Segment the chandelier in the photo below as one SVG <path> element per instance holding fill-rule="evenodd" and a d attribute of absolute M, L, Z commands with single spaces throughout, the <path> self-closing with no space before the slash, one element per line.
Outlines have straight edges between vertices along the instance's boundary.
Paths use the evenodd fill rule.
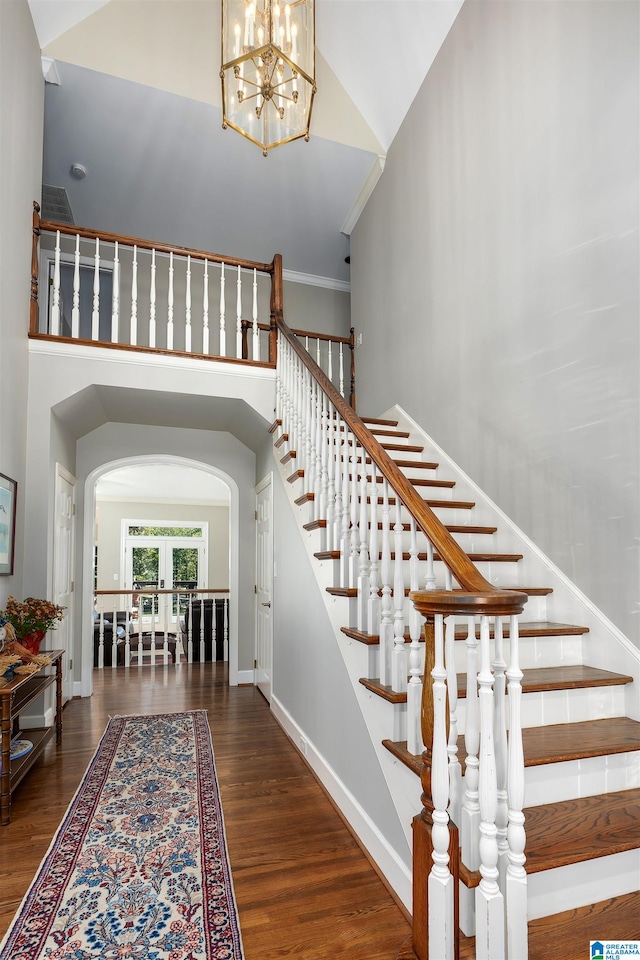
<path fill-rule="evenodd" d="M 223 128 L 230 127 L 262 148 L 264 157 L 275 147 L 302 137 L 309 141 L 309 129 L 315 91 L 315 33 L 314 0 L 222 0 L 222 66 L 220 72 L 222 84 Z"/>

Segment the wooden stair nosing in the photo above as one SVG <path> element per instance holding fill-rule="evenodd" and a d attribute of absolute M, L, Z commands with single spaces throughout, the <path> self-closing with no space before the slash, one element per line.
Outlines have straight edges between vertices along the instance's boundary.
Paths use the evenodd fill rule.
<path fill-rule="evenodd" d="M 273 434 L 282 424 L 282 419 L 278 418 L 272 423 L 268 429 L 269 434 Z"/>
<path fill-rule="evenodd" d="M 459 525 L 451 525 L 445 524 L 445 529 L 450 533 L 459 533 L 479 535 L 492 535 L 497 531 L 497 527 L 483 526 Z M 411 531 L 411 523 L 402 523 L 402 528 L 405 533 Z M 378 530 L 382 530 L 383 526 L 382 522 L 377 523 Z M 369 529 L 371 524 L 369 521 Z"/>
<path fill-rule="evenodd" d="M 519 627 L 519 639 L 541 637 L 580 636 L 590 631 L 588 627 L 546 621 L 520 622 Z M 368 645 L 379 645 L 379 635 L 367 634 L 348 627 L 342 626 L 340 631 L 350 637 Z M 455 633 L 455 640 L 465 642 L 467 638 L 467 627 L 457 627 Z M 506 623 L 503 628 L 503 637 L 508 640 L 509 634 L 509 628 Z M 479 639 L 480 626 L 476 625 L 476 634 Z M 494 629 L 490 626 L 490 637 L 494 638 Z M 409 634 L 405 632 L 405 641 L 410 642 Z"/>
<path fill-rule="evenodd" d="M 304 469 L 300 468 L 287 477 L 287 482 L 291 484 L 304 477 Z"/>
<path fill-rule="evenodd" d="M 307 503 L 314 501 L 314 495 L 311 491 L 303 494 L 299 497 L 295 499 L 295 505 L 302 506 Z"/>
<path fill-rule="evenodd" d="M 324 551 L 319 551 L 314 553 L 315 558 L 322 561 L 327 560 L 339 560 L 341 556 L 341 550 L 326 550 Z"/>
<path fill-rule="evenodd" d="M 401 460 L 392 457 L 393 462 L 400 468 L 422 469 L 431 470 L 439 469 L 439 463 L 420 460 Z M 365 459 L 365 465 L 371 465 L 372 461 L 371 457 L 367 456 Z M 347 455 L 339 457 L 343 462 L 346 460 L 351 461 L 351 457 Z M 356 459 L 356 463 L 361 463 L 363 458 L 359 455 Z"/>
<path fill-rule="evenodd" d="M 408 482 L 413 486 L 420 487 L 430 487 L 442 489 L 451 489 L 456 485 L 456 481 L 443 480 L 427 478 L 407 478 Z M 376 475 L 375 479 L 377 484 L 382 484 L 384 478 L 380 475 Z M 372 474 L 367 474 L 365 478 L 368 484 L 372 482 Z M 353 480 L 352 474 L 349 474 L 349 481 Z M 358 475 L 358 483 L 360 479 Z"/>
<path fill-rule="evenodd" d="M 626 717 L 616 717 L 565 724 L 523 728 L 523 740 L 525 767 L 530 767 L 559 762 L 563 762 L 613 754 L 621 754 L 640 751 L 640 722 Z M 408 753 L 406 741 L 396 742 L 384 739 L 383 745 L 407 766 L 420 774 L 421 758 Z M 464 737 L 458 739 L 458 756 L 463 760 L 465 751 Z"/>
<path fill-rule="evenodd" d="M 282 433 L 274 443 L 274 446 L 277 448 L 281 447 L 284 443 L 288 441 L 289 437 L 289 433 Z"/>
<path fill-rule="evenodd" d="M 398 427 L 398 421 L 386 419 L 367 417 L 361 416 L 360 419 L 366 424 L 373 424 L 381 426 L 389 426 Z"/>
<path fill-rule="evenodd" d="M 410 432 L 396 429 L 384 429 L 377 426 L 370 428 L 370 431 L 373 435 L 378 436 L 392 437 L 408 439 L 410 436 Z"/>
<path fill-rule="evenodd" d="M 471 509 L 476 506 L 475 502 L 469 501 L 445 500 L 439 500 L 423 498 L 425 503 L 432 509 L 444 508 L 455 509 Z M 390 506 L 396 505 L 396 497 L 389 497 L 388 502 Z M 383 505 L 383 497 L 378 497 L 377 501 L 379 505 Z M 369 505 L 371 502 L 371 497 L 367 495 L 366 501 Z M 358 503 L 362 497 L 358 496 Z"/>
<path fill-rule="evenodd" d="M 536 668 L 523 670 L 522 687 L 522 694 L 549 691 L 583 689 L 596 687 L 625 685 L 633 682 L 633 677 L 582 665 L 564 667 Z M 388 702 L 397 703 L 407 703 L 407 692 L 396 692 L 386 685 L 382 685 L 378 678 L 360 678 L 359 682 L 368 689 Z M 466 699 L 466 673 L 458 673 L 457 678 L 457 699 Z"/>
<path fill-rule="evenodd" d="M 309 531 L 326 528 L 326 520 L 321 519 L 317 519 L 304 524 L 303 525 L 303 529 Z"/>
<path fill-rule="evenodd" d="M 519 554 L 477 553 L 467 553 L 468 558 L 475 562 L 518 562 L 523 559 L 523 555 Z M 418 560 L 425 561 L 429 558 L 427 552 L 420 552 L 418 555 Z M 407 561 L 411 559 L 410 553 L 403 550 L 402 559 Z M 433 556 L 434 561 L 442 561 L 442 557 L 435 552 Z M 396 554 L 392 551 L 390 559 L 395 560 Z M 379 560 L 383 559 L 381 551 L 379 555 Z"/>
<path fill-rule="evenodd" d="M 384 450 L 391 451 L 422 453 L 425 447 L 417 445 L 386 443 L 381 444 Z"/>

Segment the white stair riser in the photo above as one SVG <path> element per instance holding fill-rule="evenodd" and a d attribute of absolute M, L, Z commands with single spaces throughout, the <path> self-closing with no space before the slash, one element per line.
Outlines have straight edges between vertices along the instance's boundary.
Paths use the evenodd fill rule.
<path fill-rule="evenodd" d="M 608 897 L 619 896 L 636 891 L 640 872 L 640 851 L 634 850 L 528 875 L 527 886 L 528 919 L 532 920 L 566 910 L 589 905 L 602 899 L 604 889 Z M 475 936 L 474 922 L 475 908 L 475 889 L 466 887 L 460 882 L 460 927 L 466 936 Z"/>
<path fill-rule="evenodd" d="M 561 763 L 530 766 L 525 769 L 525 806 L 529 807 L 549 803 L 640 787 L 640 751 L 567 761 Z"/>

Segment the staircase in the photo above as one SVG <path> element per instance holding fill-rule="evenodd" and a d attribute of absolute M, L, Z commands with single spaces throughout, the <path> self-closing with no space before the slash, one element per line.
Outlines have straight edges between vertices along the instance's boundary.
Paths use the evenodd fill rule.
<path fill-rule="evenodd" d="M 640 722 L 630 716 L 638 702 L 638 664 L 631 649 L 623 655 L 602 649 L 605 639 L 592 639 L 593 616 L 584 616 L 590 625 L 556 622 L 549 613 L 579 607 L 574 597 L 556 599 L 556 588 L 528 575 L 545 572 L 540 556 L 514 545 L 510 529 L 505 531 L 486 497 L 481 504 L 458 493 L 459 480 L 442 476 L 437 451 L 427 450 L 411 424 L 392 419 L 363 418 L 364 424 L 489 583 L 503 590 L 526 594 L 528 601 L 518 628 L 520 650 L 522 731 L 524 757 L 526 885 L 529 957 L 588 957 L 589 939 L 640 940 Z M 427 564 L 427 581 L 441 580 L 444 566 L 447 591 L 456 590 L 439 553 L 428 545 L 418 551 L 416 530 L 404 505 L 392 533 L 394 624 L 402 617 L 401 639 L 396 626 L 391 656 L 411 665 L 400 684 L 384 665 L 389 654 L 381 650 L 381 632 L 369 633 L 360 593 L 383 595 L 384 589 L 368 591 L 378 572 L 356 574 L 359 557 L 352 554 L 348 565 L 349 536 L 331 537 L 332 507 L 316 476 L 314 490 L 305 481 L 305 466 L 313 462 L 301 449 L 304 430 L 292 438 L 286 428 L 291 411 L 272 425 L 277 459 L 299 513 L 300 527 L 317 538 L 314 554 L 319 566 L 332 568 L 332 583 L 324 589 L 342 605 L 343 617 L 338 642 L 362 645 L 368 675 L 357 678 L 377 706 L 379 725 L 386 724 L 385 750 L 415 776 L 415 809 L 418 813 L 423 767 L 421 749 L 416 749 L 409 702 L 424 674 L 424 630 L 420 636 L 420 678 L 416 677 L 417 643 L 408 594 L 416 588 L 409 568 Z M 362 502 L 393 510 L 396 499 L 379 497 L 384 478 L 364 449 L 345 446 L 342 419 L 328 404 L 320 419 L 333 420 L 331 449 L 338 452 L 333 468 L 329 459 L 317 467 L 334 482 L 334 491 L 350 491 L 349 531 L 357 524 L 360 542 L 366 525 L 368 557 L 373 566 L 386 564 L 382 550 L 372 554 L 372 526 L 384 530 L 373 508 L 363 525 Z M 464 779 L 470 743 L 465 741 L 467 696 L 466 658 L 480 640 L 480 624 L 456 617 L 451 647 L 456 668 L 449 667 L 449 707 L 457 725 L 457 754 Z M 468 868 L 462 859 L 459 866 L 460 957 L 498 956 L 475 944 L 475 891 L 481 881 L 481 870 Z M 497 643 L 492 619 L 491 655 L 496 687 L 508 664 L 501 645 L 511 638 L 507 622 Z M 400 951 L 399 957 L 427 960 L 414 927 L 414 939 Z M 389 786 L 394 796 L 407 790 L 407 779 Z M 605 667 L 630 662 L 629 672 Z M 526 960 L 513 946 L 509 960 Z M 433 944 L 428 955 L 434 960 L 442 960 Z M 398 651 L 402 644 L 409 653 L 405 662 Z M 392 779 L 398 765 L 384 767 Z M 404 593 L 401 615 L 395 598 Z M 449 762 L 455 756 L 449 737 Z M 397 573 L 402 552 L 402 577 Z M 349 474 L 338 462 L 349 463 Z"/>

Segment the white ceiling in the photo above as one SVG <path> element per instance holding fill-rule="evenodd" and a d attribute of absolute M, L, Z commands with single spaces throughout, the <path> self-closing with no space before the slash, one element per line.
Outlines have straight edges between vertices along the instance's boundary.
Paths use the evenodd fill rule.
<path fill-rule="evenodd" d="M 257 148 L 230 131 L 222 132 L 218 72 L 220 0 L 28 0 L 42 51 L 55 59 L 62 85 L 46 84 L 44 182 L 66 188 L 75 220 L 80 225 L 266 261 L 279 251 L 288 270 L 344 281 L 348 279 L 349 238 L 341 232 L 346 221 L 352 223 L 364 199 L 361 193 L 391 143 L 462 4 L 462 0 L 316 0 L 318 90 L 309 144 L 300 141 L 276 150 L 265 160 Z M 72 162 L 87 166 L 87 179 L 78 182 L 69 175 Z"/>
<path fill-rule="evenodd" d="M 197 502 L 203 504 L 215 504 L 228 503 L 230 496 L 229 488 L 223 481 L 208 473 L 194 468 L 165 464 L 154 464 L 122 467 L 102 476 L 96 484 L 96 496 L 98 500 L 127 500 L 151 502 L 157 501 L 178 503 L 189 502 Z"/>

